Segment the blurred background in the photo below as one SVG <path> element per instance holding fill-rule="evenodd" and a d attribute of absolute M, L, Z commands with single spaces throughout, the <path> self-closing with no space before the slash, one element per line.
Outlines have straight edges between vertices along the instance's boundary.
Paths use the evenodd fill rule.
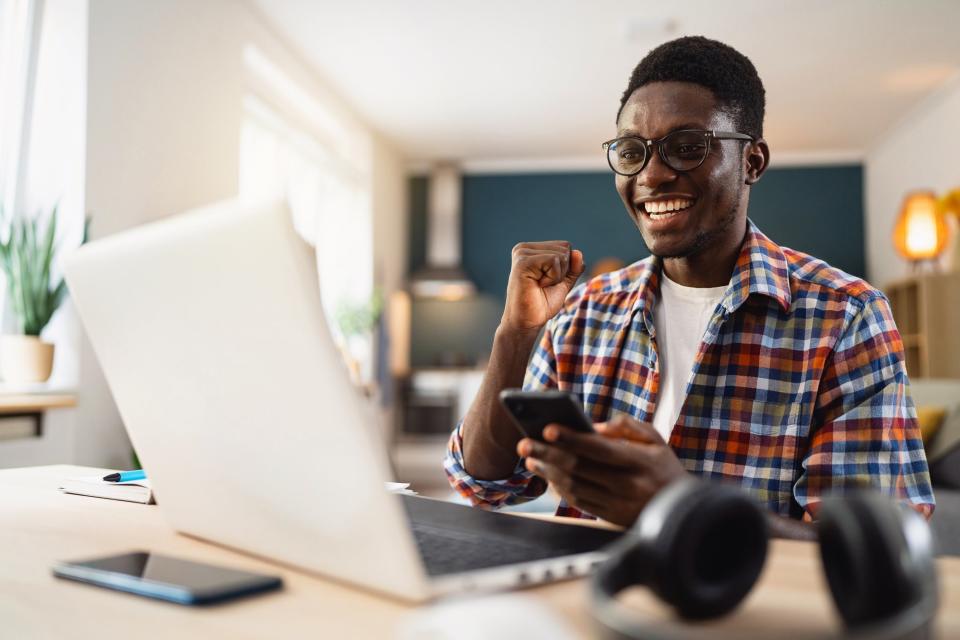
<path fill-rule="evenodd" d="M 903 336 L 911 379 L 960 379 L 960 291 L 956 212 L 960 179 L 960 4 L 946 0 L 907 3 L 857 0 L 683 2 L 538 0 L 525 2 L 235 0 L 0 0 L 0 178 L 6 239 L 16 218 L 56 219 L 57 259 L 79 243 L 89 215 L 91 240 L 225 198 L 287 197 L 300 233 L 317 248 L 323 300 L 352 373 L 381 414 L 399 479 L 426 493 L 445 491 L 442 462 L 445 437 L 464 413 L 478 386 L 502 308 L 512 246 L 519 241 L 567 239 L 584 252 L 589 272 L 598 273 L 644 258 L 647 250 L 619 201 L 600 144 L 614 135 L 617 108 L 631 70 L 650 48 L 681 35 L 705 35 L 730 44 L 752 59 L 767 89 L 766 137 L 772 151 L 772 168 L 751 192 L 750 216 L 776 242 L 814 254 L 888 292 Z M 13 369 L 15 346 L 0 350 L 0 365 L 11 363 L 0 393 L 0 467 L 64 463 L 130 468 L 132 449 L 102 374 L 68 298 L 36 333 L 54 348 L 52 373 L 47 381 L 21 379 Z M 27 333 L 8 292 L 3 301 L 4 333 Z M 948 384 L 944 402 L 960 399 Z"/>

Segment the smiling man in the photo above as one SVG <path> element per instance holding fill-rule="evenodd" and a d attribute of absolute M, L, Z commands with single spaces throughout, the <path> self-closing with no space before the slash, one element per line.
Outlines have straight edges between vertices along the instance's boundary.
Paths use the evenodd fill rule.
<path fill-rule="evenodd" d="M 452 485 L 475 504 L 494 507 L 534 499 L 551 483 L 563 498 L 558 514 L 602 518 L 621 525 L 630 525 L 653 494 L 685 473 L 740 486 L 769 509 L 776 534 L 808 538 L 822 495 L 868 485 L 905 501 L 929 518 L 934 501 L 903 360 L 902 345 L 884 295 L 866 283 L 808 255 L 773 243 L 747 218 L 750 189 L 766 171 L 771 153 L 763 138 L 764 88 L 751 61 L 727 45 L 700 37 L 686 37 L 654 48 L 634 69 L 619 107 L 616 138 L 604 143 L 618 193 L 653 256 L 575 287 L 584 267 L 583 255 L 567 241 L 521 243 L 514 248 L 505 307 L 481 390 L 464 419 L 452 434 L 445 466 Z M 530 390 L 559 388 L 578 394 L 598 433 L 585 435 L 555 424 L 544 429 L 545 442 L 523 439 L 497 401 L 500 390 L 521 385 Z M 528 358 L 544 325 L 543 335 L 529 364 Z"/>

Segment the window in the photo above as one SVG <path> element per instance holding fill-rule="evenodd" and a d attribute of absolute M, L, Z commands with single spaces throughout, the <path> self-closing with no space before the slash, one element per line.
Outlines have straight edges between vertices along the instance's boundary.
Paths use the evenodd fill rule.
<path fill-rule="evenodd" d="M 345 322 L 343 318 L 360 316 L 374 304 L 371 172 L 371 140 L 368 132 L 299 85 L 255 48 L 249 46 L 244 55 L 250 88 L 243 102 L 243 116 L 240 143 L 239 197 L 253 201 L 285 196 L 291 208 L 297 231 L 317 249 L 321 296 L 331 326 L 358 381 L 367 384 L 373 379 L 374 369 L 372 335 L 356 322 Z"/>
<path fill-rule="evenodd" d="M 41 21 L 41 11 L 34 0 L 0 0 L 0 97 L 0 157 L 0 205 L 5 216 L 21 209 L 27 154 L 29 147 L 29 125 L 35 73 Z"/>

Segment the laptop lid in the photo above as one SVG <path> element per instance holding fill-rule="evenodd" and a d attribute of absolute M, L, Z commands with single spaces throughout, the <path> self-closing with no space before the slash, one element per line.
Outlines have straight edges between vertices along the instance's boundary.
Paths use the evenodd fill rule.
<path fill-rule="evenodd" d="M 161 510 L 175 530 L 404 598 L 418 600 L 428 596 L 427 582 L 399 501 L 384 490 L 389 468 L 386 449 L 372 411 L 352 384 L 322 311 L 314 251 L 296 233 L 284 203 L 251 206 L 228 201 L 118 234 L 80 248 L 65 265 L 66 280 L 133 444 L 153 483 Z"/>

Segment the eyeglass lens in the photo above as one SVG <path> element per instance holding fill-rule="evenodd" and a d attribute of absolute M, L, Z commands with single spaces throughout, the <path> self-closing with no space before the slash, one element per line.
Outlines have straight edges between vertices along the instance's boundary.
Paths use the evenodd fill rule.
<path fill-rule="evenodd" d="M 660 143 L 663 157 L 670 168 L 679 171 L 691 170 L 703 162 L 708 150 L 708 140 L 705 134 L 700 132 L 676 131 L 664 137 Z M 607 152 L 610 165 L 617 173 L 631 175 L 639 172 L 646 164 L 648 148 L 642 139 L 629 137 L 619 139 L 609 145 Z"/>

